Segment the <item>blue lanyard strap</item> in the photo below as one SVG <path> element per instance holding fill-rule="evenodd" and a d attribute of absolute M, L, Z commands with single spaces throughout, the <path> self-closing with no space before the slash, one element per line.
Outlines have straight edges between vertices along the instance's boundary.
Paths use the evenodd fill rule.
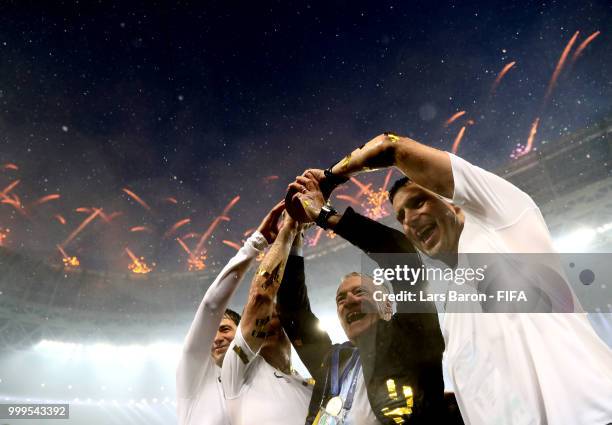
<path fill-rule="evenodd" d="M 361 364 L 359 361 L 353 368 L 353 374 L 348 392 L 345 403 L 344 402 L 344 407 L 348 412 L 351 408 L 355 393 L 357 380 L 361 372 Z"/>
<path fill-rule="evenodd" d="M 335 349 L 332 354 L 331 371 L 331 396 L 334 397 L 340 394 L 341 385 L 346 379 L 348 375 L 354 367 L 357 362 L 359 358 L 359 353 L 357 349 L 354 349 L 349 360 L 346 365 L 339 380 L 339 359 L 340 349 Z"/>

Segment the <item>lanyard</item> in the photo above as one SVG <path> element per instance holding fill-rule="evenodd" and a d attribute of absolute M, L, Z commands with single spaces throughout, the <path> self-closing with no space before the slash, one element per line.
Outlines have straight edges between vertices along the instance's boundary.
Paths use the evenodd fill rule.
<path fill-rule="evenodd" d="M 359 359 L 359 350 L 354 350 L 342 373 L 339 380 L 338 375 L 340 367 L 340 350 L 335 350 L 332 354 L 331 375 L 331 396 L 334 397 L 340 394 L 341 385 L 345 382 L 349 374 L 355 367 L 355 365 Z M 354 383 L 357 382 L 357 373 L 353 373 L 353 378 L 351 383 L 351 387 L 355 387 Z M 354 388 L 351 388 L 351 396 L 355 393 Z"/>

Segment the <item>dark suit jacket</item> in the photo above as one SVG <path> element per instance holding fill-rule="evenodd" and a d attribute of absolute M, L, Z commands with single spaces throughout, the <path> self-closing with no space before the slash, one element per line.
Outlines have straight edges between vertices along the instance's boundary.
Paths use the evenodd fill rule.
<path fill-rule="evenodd" d="M 442 356 L 444 344 L 439 325 L 434 303 L 425 308 L 430 313 L 396 313 L 390 321 L 379 320 L 358 343 L 369 402 L 381 424 L 396 424 L 393 420 L 383 414 L 383 409 L 389 410 L 406 405 L 404 398 L 390 399 L 386 381 L 393 379 L 400 394 L 402 385 L 409 385 L 414 393 L 412 414 L 404 416 L 405 424 L 427 424 L 458 423 L 447 418 L 447 408 L 444 399 L 444 385 L 442 375 Z M 327 383 L 330 371 L 330 354 L 334 348 L 327 334 L 318 328 L 318 320 L 311 310 L 305 283 L 304 260 L 298 256 L 290 256 L 285 271 L 278 295 L 278 301 L 281 323 L 304 364 L 316 381 L 306 423 L 312 424 L 320 407 L 325 405 L 330 397 Z M 390 265 L 388 253 L 415 253 L 414 248 L 401 232 L 360 215 L 348 208 L 335 229 L 336 233 L 361 249 L 383 267 L 393 267 L 397 261 L 396 257 Z M 341 364 L 347 361 L 350 353 L 345 344 L 339 347 Z M 420 267 L 419 256 L 409 255 L 405 257 L 410 267 Z"/>

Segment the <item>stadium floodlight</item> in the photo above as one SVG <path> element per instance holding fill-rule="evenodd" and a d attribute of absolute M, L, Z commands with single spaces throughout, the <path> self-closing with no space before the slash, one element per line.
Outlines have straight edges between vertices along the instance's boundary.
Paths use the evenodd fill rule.
<path fill-rule="evenodd" d="M 562 253 L 577 253 L 582 252 L 589 247 L 590 243 L 594 240 L 598 232 L 594 229 L 585 227 L 584 228 L 580 228 L 566 235 L 554 240 L 554 244 L 557 250 Z"/>

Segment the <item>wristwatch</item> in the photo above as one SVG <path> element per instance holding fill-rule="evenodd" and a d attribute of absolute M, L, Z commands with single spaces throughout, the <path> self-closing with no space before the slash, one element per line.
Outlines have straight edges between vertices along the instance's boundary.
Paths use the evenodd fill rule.
<path fill-rule="evenodd" d="M 333 164 L 332 166 L 324 170 L 324 174 L 325 178 L 320 185 L 322 192 L 327 195 L 332 192 L 335 187 L 348 181 L 350 179 L 347 177 L 337 175 L 332 173 Z"/>
<path fill-rule="evenodd" d="M 328 218 L 339 213 L 329 204 L 326 204 L 322 207 L 318 216 L 315 220 L 315 223 L 320 227 L 325 230 L 327 230 L 329 226 L 328 225 Z"/>

